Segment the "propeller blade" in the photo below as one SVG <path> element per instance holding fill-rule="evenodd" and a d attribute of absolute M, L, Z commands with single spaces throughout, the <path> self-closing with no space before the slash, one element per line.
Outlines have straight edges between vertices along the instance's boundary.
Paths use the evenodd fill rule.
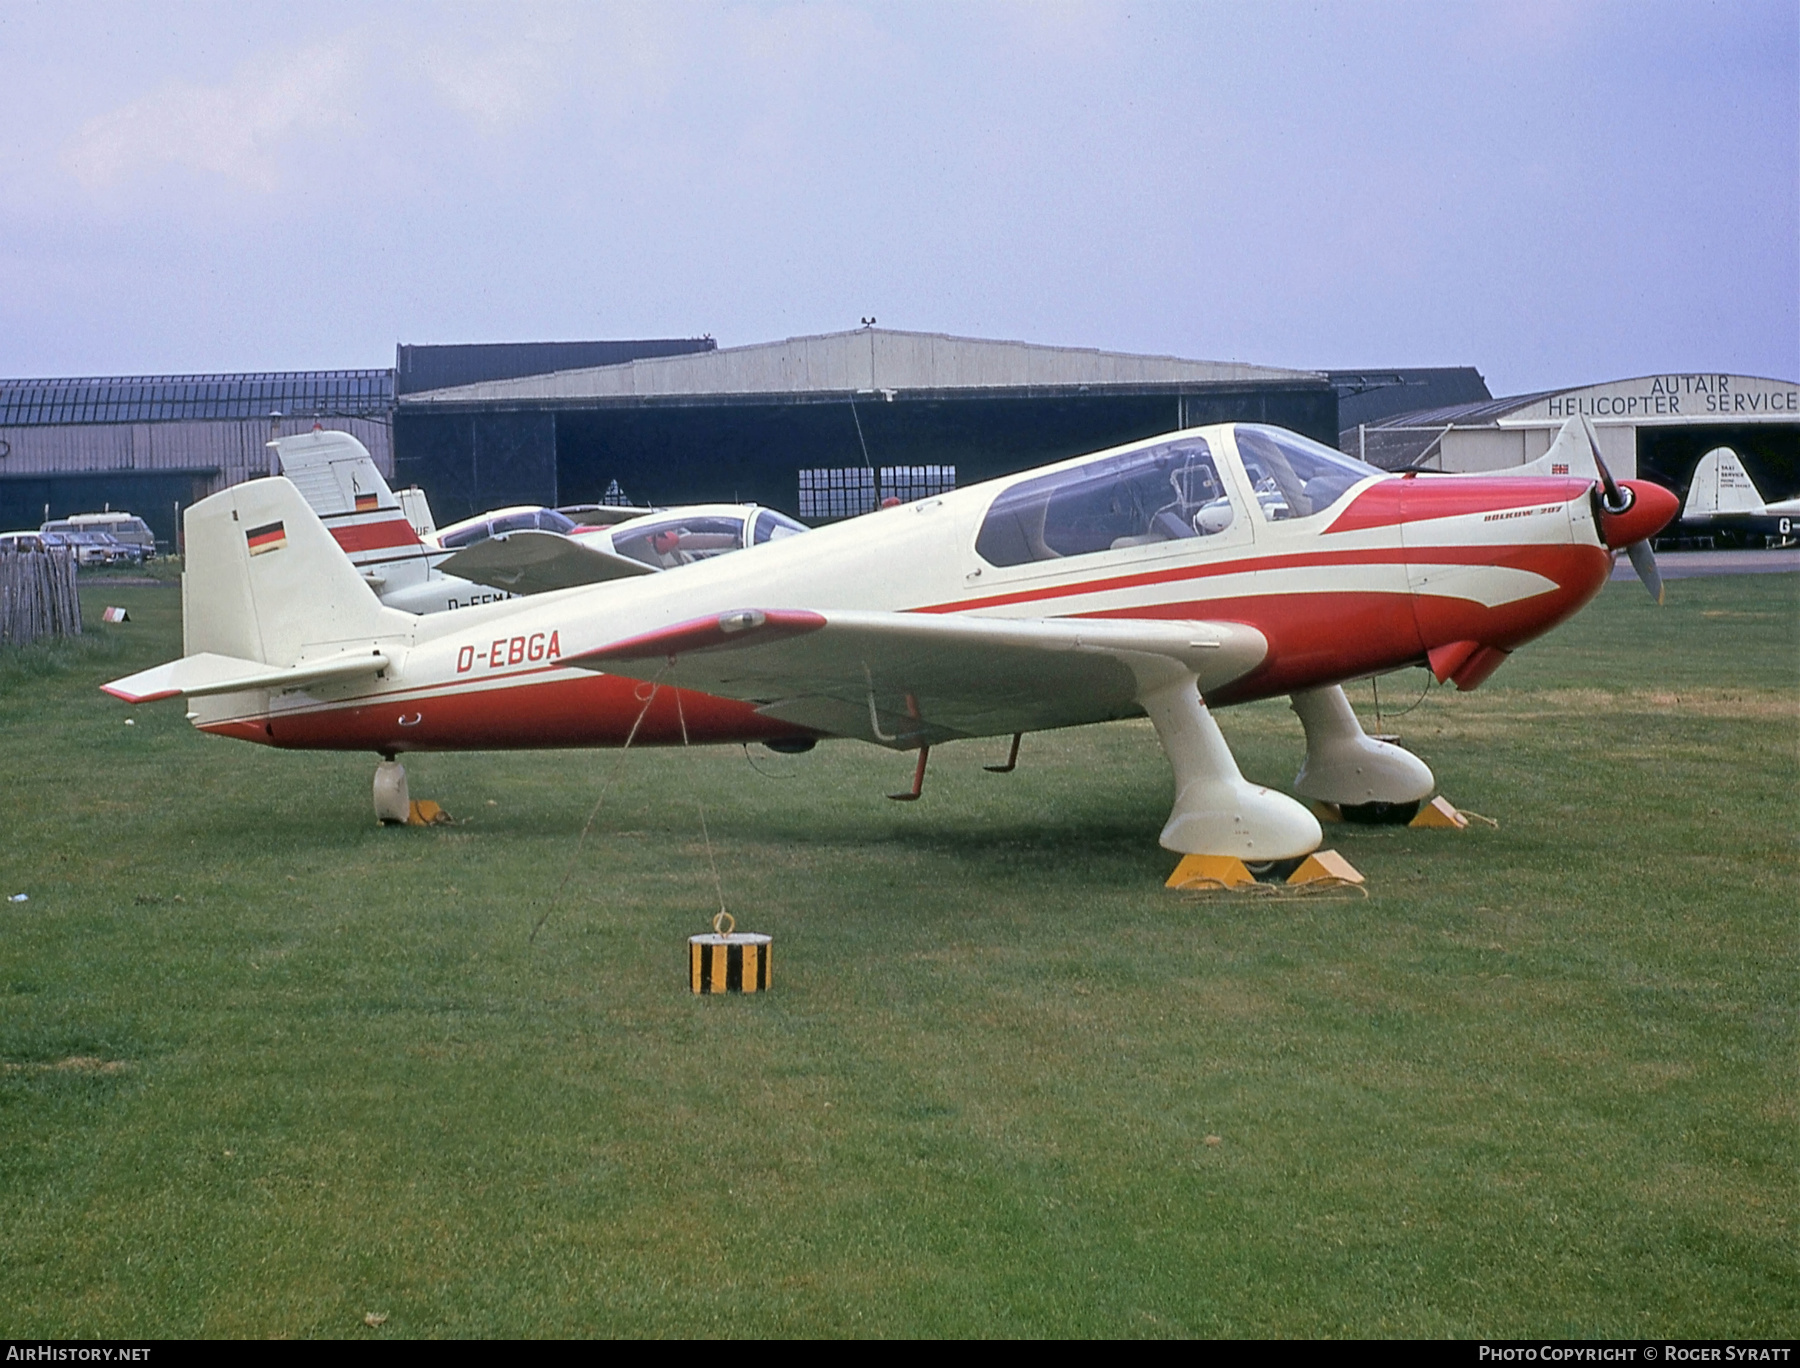
<path fill-rule="evenodd" d="M 1638 576 L 1651 596 L 1660 607 L 1664 602 L 1664 587 L 1650 542 L 1646 539 L 1631 543 L 1625 550 Z"/>
<path fill-rule="evenodd" d="M 1609 512 L 1616 514 L 1625 511 L 1633 500 L 1630 491 L 1621 489 L 1612 475 L 1602 456 L 1592 426 L 1584 420 L 1583 426 L 1603 487 L 1603 507 Z"/>

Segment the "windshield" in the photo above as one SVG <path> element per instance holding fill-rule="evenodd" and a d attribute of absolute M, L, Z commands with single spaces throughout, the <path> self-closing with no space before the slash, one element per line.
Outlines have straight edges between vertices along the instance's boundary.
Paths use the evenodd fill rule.
<path fill-rule="evenodd" d="M 717 516 L 698 516 L 686 518 L 671 518 L 635 527 L 626 535 L 614 534 L 613 547 L 616 552 L 660 569 L 666 569 L 742 549 L 744 524 L 741 517 Z"/>
<path fill-rule="evenodd" d="M 439 539 L 440 545 L 448 549 L 455 549 L 464 547 L 485 539 L 491 535 L 489 527 L 485 522 L 441 535 Z"/>
<path fill-rule="evenodd" d="M 1285 429 L 1239 424 L 1235 430 L 1238 450 L 1262 516 L 1271 521 L 1306 517 L 1330 507 L 1355 483 L 1383 472 L 1333 449 Z"/>
<path fill-rule="evenodd" d="M 1188 436 L 1024 481 L 1004 492 L 991 506 L 977 537 L 976 552 L 993 565 L 1006 566 L 1172 540 L 1202 538 L 1224 531 L 1233 522 L 1233 509 L 1211 451 L 1203 438 Z"/>
<path fill-rule="evenodd" d="M 754 533 L 754 543 L 759 544 L 774 540 L 778 540 L 811 530 L 806 525 L 773 510 L 763 509 L 757 514 Z"/>
<path fill-rule="evenodd" d="M 567 535 L 578 527 L 572 519 L 554 509 L 517 509 L 488 520 L 446 532 L 439 537 L 439 545 L 447 549 L 460 549 L 498 535 L 525 530 L 545 530 Z"/>

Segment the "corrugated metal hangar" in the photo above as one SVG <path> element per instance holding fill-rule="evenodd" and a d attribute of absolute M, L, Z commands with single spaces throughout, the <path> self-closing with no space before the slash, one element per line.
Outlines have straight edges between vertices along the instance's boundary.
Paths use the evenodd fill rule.
<path fill-rule="evenodd" d="M 161 544 L 174 545 L 179 509 L 227 485 L 270 472 L 269 439 L 326 423 L 357 435 L 385 470 L 391 467 L 392 370 L 367 370 L 0 381 L 0 529 L 35 528 L 48 518 L 107 508 L 129 510 L 146 519 Z"/>
<path fill-rule="evenodd" d="M 620 497 L 657 504 L 712 499 L 755 500 L 817 522 L 867 511 L 882 497 L 908 498 L 1188 425 L 1232 419 L 1268 420 L 1330 442 L 1338 431 L 1336 393 L 1324 373 L 867 328 L 854 331 L 604 365 L 399 394 L 395 419 L 395 476 L 426 489 L 442 521 L 513 502 L 573 503 Z"/>
<path fill-rule="evenodd" d="M 1682 373 L 1633 378 L 1589 386 L 1426 408 L 1359 423 L 1340 432 L 1339 448 L 1388 469 L 1422 468 L 1464 472 L 1490 470 L 1527 463 L 1546 453 L 1556 433 L 1571 416 L 1585 415 L 1594 423 L 1604 457 L 1616 475 L 1641 474 L 1684 494 L 1700 455 L 1722 445 L 1736 451 L 1764 493 L 1782 498 L 1800 488 L 1800 383 L 1761 377 L 1711 373 Z"/>
<path fill-rule="evenodd" d="M 392 481 L 425 488 L 441 523 L 511 503 L 757 501 L 817 522 L 858 514 L 886 497 L 910 498 L 1187 425 L 1234 420 L 1268 421 L 1300 431 L 1389 469 L 1489 470 L 1535 459 L 1569 415 L 1590 415 L 1615 470 L 1648 474 L 1683 494 L 1703 451 L 1732 446 L 1770 499 L 1800 492 L 1800 384 L 1719 373 L 1664 375 L 1495 399 L 1473 367 L 1307 371 L 869 328 L 721 350 L 710 337 L 549 343 L 398 346 L 393 370 L 0 381 L 0 531 L 107 506 L 138 512 L 172 545 L 182 507 L 224 486 L 269 471 L 268 440 L 321 423 L 356 434 Z"/>

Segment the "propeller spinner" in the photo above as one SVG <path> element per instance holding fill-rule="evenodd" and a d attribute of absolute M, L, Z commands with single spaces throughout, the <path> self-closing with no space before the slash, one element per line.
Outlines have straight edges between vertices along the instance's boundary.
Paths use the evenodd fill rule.
<path fill-rule="evenodd" d="M 1659 605 L 1664 602 L 1664 587 L 1649 539 L 1671 521 L 1680 507 L 1675 495 L 1660 486 L 1646 481 L 1616 482 L 1605 462 L 1591 427 L 1584 423 L 1593 458 L 1601 479 L 1597 497 L 1597 522 L 1603 540 L 1610 550 L 1624 549 L 1646 590 Z"/>

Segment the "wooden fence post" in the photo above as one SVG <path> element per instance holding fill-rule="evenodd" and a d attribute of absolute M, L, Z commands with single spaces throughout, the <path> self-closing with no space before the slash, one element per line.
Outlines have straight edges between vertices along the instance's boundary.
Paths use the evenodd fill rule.
<path fill-rule="evenodd" d="M 80 636 L 82 629 L 74 553 L 57 550 L 44 552 L 0 553 L 0 644 L 25 645 L 45 636 Z"/>

